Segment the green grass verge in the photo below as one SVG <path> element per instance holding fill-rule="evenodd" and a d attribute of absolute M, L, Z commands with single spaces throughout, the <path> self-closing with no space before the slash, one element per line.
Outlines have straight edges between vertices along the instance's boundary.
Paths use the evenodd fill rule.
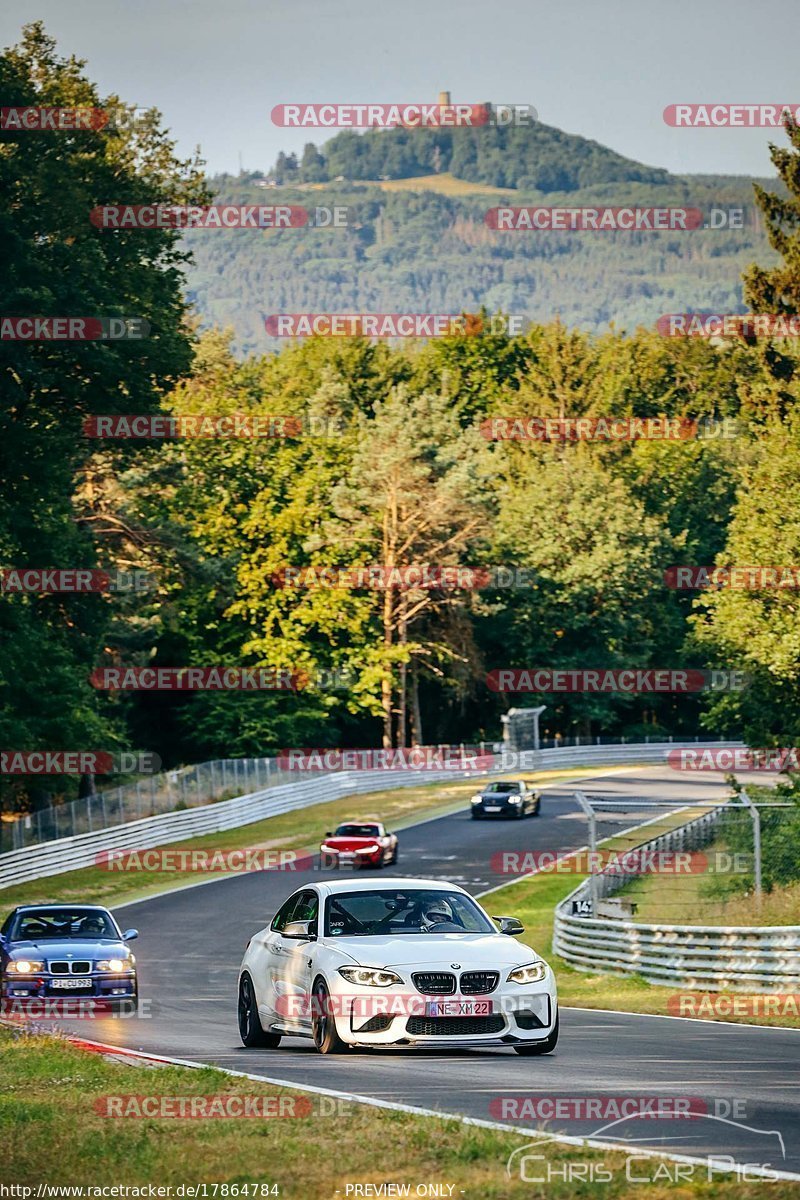
<path fill-rule="evenodd" d="M 169 844 L 169 850 L 228 850 L 257 847 L 269 850 L 316 851 L 326 830 L 353 816 L 375 814 L 391 829 L 399 830 L 420 820 L 446 814 L 468 806 L 468 799 L 484 781 L 474 778 L 462 782 L 426 785 L 378 792 L 322 803 L 228 830 Z M 112 905 L 157 894 L 184 884 L 191 884 L 220 876 L 196 871 L 188 872 L 118 871 L 92 866 L 0 890 L 0 920 L 17 905 L 50 902 L 79 902 Z M 542 785 L 604 773 L 630 771 L 636 767 L 594 767 L 583 770 L 566 770 L 524 774 Z"/>
<path fill-rule="evenodd" d="M 730 851 L 724 840 L 720 839 L 705 848 L 703 853 L 708 856 L 708 871 L 703 873 L 674 875 L 651 873 L 631 880 L 620 893 L 638 903 L 635 921 L 693 925 L 765 926 L 800 925 L 800 883 L 777 887 L 771 892 L 763 894 L 760 905 L 752 892 L 736 890 L 736 877 L 715 871 L 715 854 L 728 855 Z"/>
<path fill-rule="evenodd" d="M 174 1108 L 178 1098 L 225 1096 L 283 1098 L 284 1109 L 304 1093 L 229 1076 L 213 1068 L 135 1067 L 74 1046 L 63 1040 L 0 1029 L 0 1073 L 4 1082 L 0 1104 L 0 1152 L 5 1186 L 171 1186 L 204 1184 L 275 1185 L 282 1200 L 326 1200 L 347 1195 L 347 1185 L 391 1182 L 409 1185 L 412 1197 L 418 1184 L 451 1185 L 442 1194 L 470 1200 L 531 1200 L 545 1195 L 553 1200 L 588 1194 L 611 1198 L 635 1196 L 641 1189 L 626 1182 L 625 1154 L 545 1143 L 531 1147 L 546 1160 L 535 1164 L 538 1173 L 557 1173 L 546 1189 L 504 1174 L 507 1159 L 526 1139 L 517 1133 L 466 1126 L 451 1119 L 427 1118 L 306 1094 L 301 1116 L 200 1119 L 157 1117 L 108 1117 L 100 1114 L 111 1097 L 138 1097 L 133 1111 L 141 1111 L 142 1097 L 169 1097 Z M 645 1164 L 638 1159 L 635 1172 L 657 1178 L 647 1192 L 648 1200 L 670 1197 L 730 1197 L 732 1187 L 738 1200 L 762 1198 L 764 1182 L 733 1183 L 723 1174 L 706 1183 L 707 1167 L 696 1166 L 690 1182 L 668 1183 L 664 1175 L 679 1167 L 656 1158 Z M 577 1184 L 563 1178 L 570 1165 L 582 1169 L 603 1167 L 611 1176 L 611 1182 Z M 768 1195 L 776 1200 L 797 1196 L 797 1183 L 771 1182 Z M 217 1191 L 220 1198 L 244 1193 Z"/>

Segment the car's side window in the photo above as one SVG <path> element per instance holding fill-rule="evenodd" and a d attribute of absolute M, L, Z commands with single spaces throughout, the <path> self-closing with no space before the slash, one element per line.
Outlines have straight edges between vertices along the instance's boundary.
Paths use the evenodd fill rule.
<path fill-rule="evenodd" d="M 271 931 L 282 932 L 287 922 L 291 919 L 291 915 L 300 897 L 304 893 L 294 894 L 283 904 L 274 917 L 270 927 Z"/>

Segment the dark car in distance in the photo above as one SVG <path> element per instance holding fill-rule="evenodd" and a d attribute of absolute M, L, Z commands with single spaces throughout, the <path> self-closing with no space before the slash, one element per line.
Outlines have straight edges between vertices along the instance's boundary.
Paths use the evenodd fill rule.
<path fill-rule="evenodd" d="M 540 792 L 534 789 L 524 779 L 511 781 L 494 781 L 489 783 L 471 798 L 471 815 L 473 819 L 498 816 L 520 818 L 539 815 L 541 799 Z"/>

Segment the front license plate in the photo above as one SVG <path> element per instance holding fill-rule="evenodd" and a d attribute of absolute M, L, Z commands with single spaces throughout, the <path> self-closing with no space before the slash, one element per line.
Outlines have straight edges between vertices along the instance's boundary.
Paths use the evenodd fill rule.
<path fill-rule="evenodd" d="M 428 1002 L 426 1016 L 431 1017 L 478 1016 L 491 1015 L 493 1010 L 493 1002 L 489 1000 L 453 1000 L 449 1001 L 442 1001 Z"/>
<path fill-rule="evenodd" d="M 93 986 L 91 979 L 55 979 L 50 981 L 49 986 L 55 989 L 75 990 L 80 989 L 91 989 Z"/>
<path fill-rule="evenodd" d="M 485 811 L 490 812 L 497 812 L 501 811 L 500 806 L 488 805 L 485 807 Z"/>

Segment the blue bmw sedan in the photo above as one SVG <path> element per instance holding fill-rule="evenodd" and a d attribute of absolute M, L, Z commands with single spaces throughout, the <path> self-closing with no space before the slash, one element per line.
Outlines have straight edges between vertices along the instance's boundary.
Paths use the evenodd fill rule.
<path fill-rule="evenodd" d="M 86 997 L 116 1005 L 123 1002 L 136 1005 L 137 981 L 135 959 L 126 943 L 139 936 L 134 928 L 122 933 L 110 911 L 98 905 L 53 905 L 17 906 L 0 927 L 0 994 L 5 1009 L 14 1002 L 54 997 Z"/>

